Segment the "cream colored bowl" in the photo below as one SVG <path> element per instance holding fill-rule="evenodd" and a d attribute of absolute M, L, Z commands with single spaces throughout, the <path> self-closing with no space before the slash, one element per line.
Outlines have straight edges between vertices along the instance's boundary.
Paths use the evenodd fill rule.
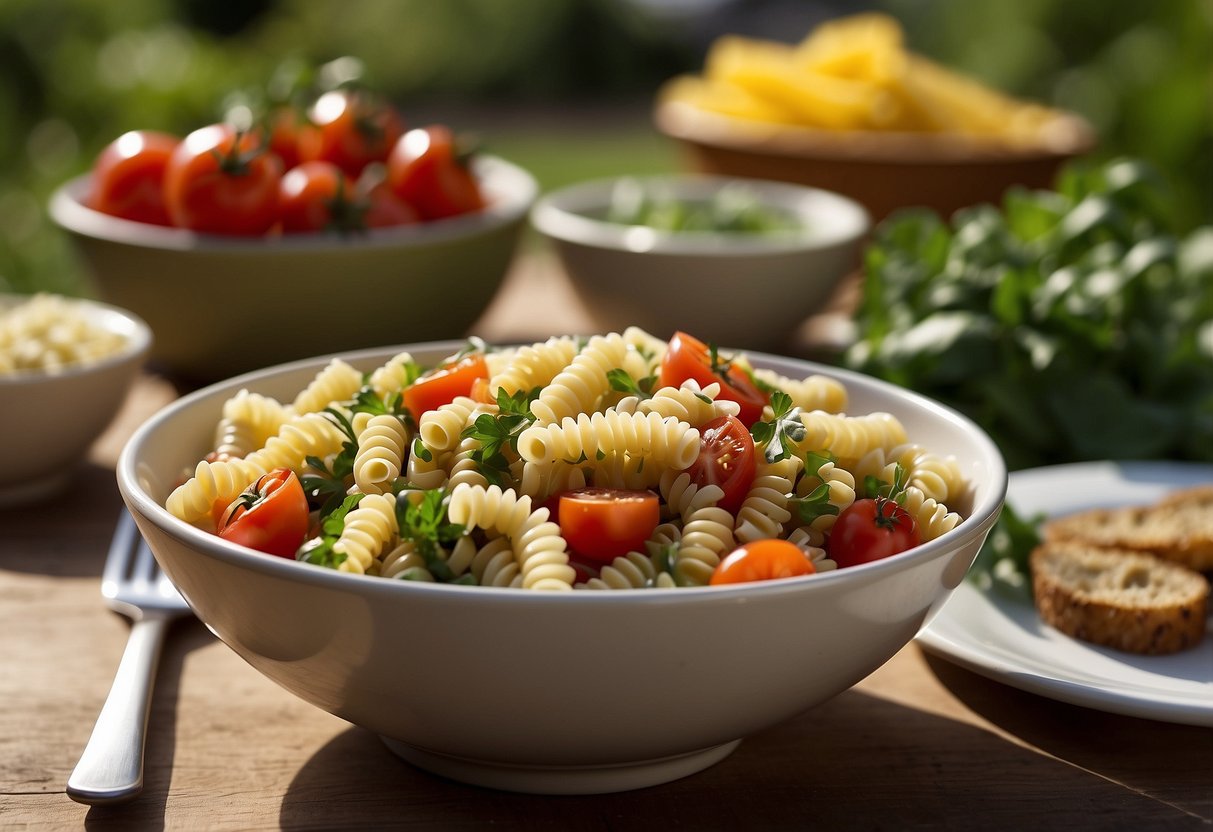
<path fill-rule="evenodd" d="M 481 158 L 474 168 L 490 205 L 477 214 L 399 228 L 375 229 L 356 237 L 316 234 L 253 238 L 210 235 L 128 221 L 96 212 L 80 202 L 88 187 L 88 177 L 71 180 L 55 192 L 50 202 L 51 217 L 67 231 L 104 299 L 135 312 L 147 321 L 157 336 L 151 359 L 173 375 L 191 382 L 210 382 L 259 367 L 319 354 L 396 342 L 461 337 L 489 305 L 507 271 L 538 187 L 530 173 L 499 158 Z"/>
<path fill-rule="evenodd" d="M 0 374 L 0 498 L 0 507 L 31 503 L 57 494 L 68 484 L 94 442 L 115 418 L 146 359 L 151 342 L 151 331 L 140 318 L 123 309 L 93 301 L 79 300 L 77 304 L 87 324 L 121 336 L 125 340 L 122 348 L 105 358 L 53 372 L 26 370 L 10 375 Z M 26 296 L 0 294 L 0 311 L 27 302 Z"/>
<path fill-rule="evenodd" d="M 799 361 L 752 354 L 755 363 L 795 376 L 817 371 L 844 379 L 854 413 L 883 409 L 896 414 L 916 441 L 954 455 L 973 488 L 957 506 L 967 519 L 929 544 L 879 562 L 806 577 L 725 587 L 560 593 L 406 582 L 343 573 L 247 550 L 182 522 L 163 509 L 164 498 L 206 449 L 223 402 L 241 388 L 286 399 L 304 386 L 329 359 L 320 358 L 245 375 L 190 394 L 148 420 L 125 446 L 116 472 L 122 494 L 155 554 L 203 622 L 252 666 L 296 696 L 383 737 L 399 756 L 425 769 L 460 780 L 501 789 L 548 793 L 608 792 L 658 784 L 699 771 L 725 757 L 742 741 L 834 696 L 867 676 L 909 642 L 962 579 L 1000 511 L 1008 480 L 998 449 L 976 425 L 951 410 L 884 382 Z M 343 355 L 355 367 L 371 371 L 401 347 Z M 450 355 L 458 343 L 408 346 L 422 364 Z"/>
<path fill-rule="evenodd" d="M 532 223 L 552 244 L 574 288 L 599 330 L 618 331 L 633 324 L 666 339 L 679 327 L 709 342 L 777 352 L 785 351 L 806 319 L 824 310 L 843 277 L 860 267 L 860 244 L 870 225 L 867 213 L 855 201 L 831 192 L 786 183 L 695 175 L 650 176 L 636 181 L 642 188 L 690 202 L 709 202 L 725 188 L 744 188 L 758 204 L 793 216 L 801 227 L 798 231 L 773 234 L 693 232 L 665 232 L 605 220 L 618 180 L 609 179 L 577 184 L 540 197 L 532 212 Z"/>

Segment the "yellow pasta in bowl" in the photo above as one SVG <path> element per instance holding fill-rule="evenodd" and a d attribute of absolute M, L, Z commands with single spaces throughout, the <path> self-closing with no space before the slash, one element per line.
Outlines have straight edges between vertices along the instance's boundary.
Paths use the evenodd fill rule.
<path fill-rule="evenodd" d="M 85 299 L 43 293 L 31 296 L 0 294 L 0 424 L 0 445 L 5 461 L 0 468 L 0 506 L 27 504 L 53 498 L 67 487 L 92 446 L 116 416 L 144 362 L 151 343 L 150 329 L 140 318 L 127 310 Z"/>
<path fill-rule="evenodd" d="M 149 420 L 125 447 L 118 469 L 119 488 L 155 553 L 200 618 L 256 669 L 305 700 L 376 732 L 406 761 L 468 782 L 529 792 L 600 792 L 647 786 L 700 770 L 727 755 L 744 737 L 830 698 L 880 665 L 910 640 L 963 576 L 997 516 L 1006 489 L 1006 466 L 978 427 L 938 404 L 873 379 L 802 361 L 717 348 L 681 331 L 666 341 L 632 327 L 585 338 L 559 336 L 533 344 L 427 343 L 327 356 L 246 374 L 190 394 Z M 870 504 L 914 533 L 886 551 L 839 541 L 871 519 L 859 509 Z M 311 520 L 284 553 L 240 527 L 240 518 L 259 514 L 258 530 L 302 510 Z M 677 724 L 657 719 L 639 690 L 648 686 L 689 705 Z M 286 468 L 298 489 L 297 500 L 263 500 L 260 484 Z M 764 702 L 743 716 L 727 704 L 757 684 Z M 234 437 L 266 436 L 261 447 L 237 448 Z M 690 644 L 678 633 L 713 633 Z M 779 632 L 778 648 L 754 650 Z"/>
<path fill-rule="evenodd" d="M 729 35 L 717 39 L 706 52 L 701 73 L 673 77 L 657 92 L 654 116 L 658 129 L 681 144 L 691 167 L 704 173 L 776 179 L 823 188 L 855 197 L 879 221 L 897 208 L 920 205 L 945 213 L 983 201 L 996 201 L 1008 186 L 1046 187 L 1062 162 L 1091 150 L 1096 139 L 1091 126 L 1075 114 L 1010 95 L 912 51 L 896 18 L 872 11 L 827 21 L 793 44 Z"/>

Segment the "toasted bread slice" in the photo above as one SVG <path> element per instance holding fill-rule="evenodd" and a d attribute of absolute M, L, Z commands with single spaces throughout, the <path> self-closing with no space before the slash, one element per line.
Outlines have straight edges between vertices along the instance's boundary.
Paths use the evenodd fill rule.
<path fill-rule="evenodd" d="M 1199 572 L 1142 552 L 1094 547 L 1080 541 L 1045 542 L 1032 553 L 1030 563 L 1036 607 L 1043 621 L 1075 638 L 1129 652 L 1144 654 L 1166 654 L 1193 647 L 1204 637 L 1210 585 Z"/>
<path fill-rule="evenodd" d="M 1201 572 L 1213 571 L 1213 485 L 1205 485 L 1175 491 L 1153 505 L 1087 511 L 1055 519 L 1043 525 L 1042 534 L 1046 541 L 1074 540 L 1096 546 L 1121 548 L 1151 554 Z"/>

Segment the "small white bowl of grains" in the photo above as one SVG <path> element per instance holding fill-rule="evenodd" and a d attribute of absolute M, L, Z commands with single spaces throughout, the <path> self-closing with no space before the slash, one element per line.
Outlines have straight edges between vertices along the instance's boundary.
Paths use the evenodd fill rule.
<path fill-rule="evenodd" d="M 105 431 L 120 409 L 147 356 L 152 337 L 148 325 L 128 311 L 102 303 L 47 293 L 30 295 L 0 294 L 0 433 L 0 446 L 6 463 L 0 470 L 0 507 L 32 503 L 60 492 L 69 482 L 95 440 Z"/>

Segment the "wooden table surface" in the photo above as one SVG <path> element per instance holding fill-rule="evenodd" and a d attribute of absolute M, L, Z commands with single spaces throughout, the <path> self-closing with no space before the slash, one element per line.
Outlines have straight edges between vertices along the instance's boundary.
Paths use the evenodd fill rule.
<path fill-rule="evenodd" d="M 192 619 L 174 626 L 161 661 L 149 732 L 144 793 L 128 805 L 91 808 L 71 801 L 63 791 L 110 686 L 129 631 L 128 621 L 104 607 L 98 583 L 109 539 L 121 507 L 113 470 L 118 451 L 136 425 L 179 393 L 166 379 L 150 374 L 141 379 L 117 421 L 95 446 L 70 491 L 42 505 L 0 512 L 0 829 L 338 829 L 359 828 L 587 830 L 857 828 L 1140 830 L 1213 828 L 1213 730 L 1119 716 L 1056 702 L 1005 686 L 932 657 L 912 643 L 856 687 L 788 722 L 744 741 L 731 756 L 699 774 L 665 785 L 610 796 L 544 797 L 497 792 L 445 781 L 401 762 L 373 735 L 296 699 L 264 678 Z M 569 305 L 563 322 L 535 314 L 534 305 L 568 301 L 558 273 L 529 266 L 515 274 L 479 330 L 487 335 L 527 336 L 533 322 L 578 330 L 584 310 Z"/>

